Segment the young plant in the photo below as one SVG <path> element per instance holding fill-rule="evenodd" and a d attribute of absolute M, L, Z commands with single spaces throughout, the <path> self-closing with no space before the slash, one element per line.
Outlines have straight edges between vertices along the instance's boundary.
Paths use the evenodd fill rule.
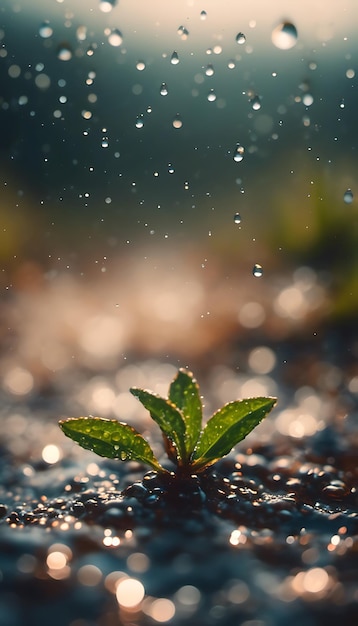
<path fill-rule="evenodd" d="M 180 369 L 169 387 L 169 397 L 165 398 L 146 390 L 135 388 L 130 389 L 131 393 L 138 398 L 161 429 L 168 458 L 177 466 L 177 473 L 181 475 L 190 475 L 201 471 L 229 453 L 236 444 L 242 440 L 253 430 L 275 405 L 277 398 L 267 397 L 259 397 L 233 401 L 226 404 L 214 414 L 202 429 L 202 404 L 198 385 L 192 374 L 184 369 Z M 61 420 L 59 424 L 64 433 L 83 447 L 109 459 L 134 460 L 147 464 L 156 471 L 164 473 L 168 472 L 157 460 L 149 444 L 133 427 L 119 421 L 95 417 L 80 417 Z"/>

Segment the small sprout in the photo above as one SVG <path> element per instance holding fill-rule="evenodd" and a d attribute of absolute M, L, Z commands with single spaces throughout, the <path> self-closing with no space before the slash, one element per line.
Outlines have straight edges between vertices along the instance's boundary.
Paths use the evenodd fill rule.
<path fill-rule="evenodd" d="M 192 374 L 181 368 L 169 387 L 169 398 L 163 398 L 149 391 L 137 388 L 130 388 L 131 393 L 138 398 L 161 429 L 165 447 L 168 457 L 177 467 L 177 473 L 187 475 L 199 472 L 211 465 L 227 454 L 257 426 L 276 404 L 276 398 L 268 397 L 259 397 L 229 402 L 215 413 L 202 429 L 202 406 L 198 385 Z M 103 457 L 124 460 L 134 460 L 149 465 L 152 469 L 163 473 L 167 472 L 156 458 L 149 444 L 134 428 L 122 422 L 96 417 L 81 417 L 61 420 L 59 424 L 64 433 L 84 448 L 88 449 Z"/>

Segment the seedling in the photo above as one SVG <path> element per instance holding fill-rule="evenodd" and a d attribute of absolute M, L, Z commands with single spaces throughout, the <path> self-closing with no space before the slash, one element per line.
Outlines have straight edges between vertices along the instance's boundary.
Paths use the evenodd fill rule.
<path fill-rule="evenodd" d="M 169 387 L 169 397 L 165 398 L 146 390 L 135 388 L 130 389 L 131 393 L 138 398 L 161 429 L 167 455 L 177 468 L 177 474 L 184 475 L 196 474 L 228 454 L 236 444 L 242 440 L 253 430 L 275 405 L 277 398 L 267 397 L 259 397 L 233 401 L 226 404 L 214 414 L 202 429 L 202 404 L 198 385 L 192 374 L 184 369 L 180 369 Z M 59 424 L 64 433 L 83 447 L 109 459 L 134 460 L 146 464 L 158 472 L 165 473 L 169 472 L 157 460 L 151 447 L 141 434 L 128 424 L 114 420 L 97 417 L 80 417 L 61 420 Z"/>

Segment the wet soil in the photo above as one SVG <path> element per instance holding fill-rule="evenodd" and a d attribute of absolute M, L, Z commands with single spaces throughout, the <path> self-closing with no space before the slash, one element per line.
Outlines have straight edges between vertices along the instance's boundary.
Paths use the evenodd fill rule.
<path fill-rule="evenodd" d="M 333 625 L 341 618 L 347 626 L 356 624 L 358 616 L 358 450 L 353 422 L 337 420 L 311 437 L 295 440 L 276 435 L 270 444 L 257 444 L 247 452 L 236 452 L 201 475 L 180 480 L 174 476 L 161 476 L 135 463 L 110 462 L 86 453 L 80 459 L 69 456 L 55 464 L 14 464 L 11 454 L 5 449 L 1 457 L 2 486 L 0 492 L 1 626 L 29 626 L 50 623 L 54 626 L 101 626 L 169 623 L 176 626 L 191 623 L 201 626 L 219 625 L 274 626 L 284 624 Z M 122 579 L 141 581 L 145 595 L 130 609 L 115 592 Z M 90 462 L 84 469 L 83 458 Z"/>

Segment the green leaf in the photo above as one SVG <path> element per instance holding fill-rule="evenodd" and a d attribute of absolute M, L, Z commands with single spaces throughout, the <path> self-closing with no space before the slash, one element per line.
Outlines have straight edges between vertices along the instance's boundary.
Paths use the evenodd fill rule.
<path fill-rule="evenodd" d="M 215 413 L 207 423 L 193 456 L 193 469 L 197 470 L 213 463 L 230 452 L 232 448 L 252 431 L 273 407 L 276 402 L 276 398 L 271 398 L 260 397 L 231 402 L 225 405 Z"/>
<path fill-rule="evenodd" d="M 186 427 L 185 438 L 185 442 L 187 457 L 189 458 L 194 449 L 200 435 L 202 420 L 202 405 L 199 393 L 199 386 L 191 373 L 181 368 L 169 387 L 169 400 L 181 411 Z"/>
<path fill-rule="evenodd" d="M 70 418 L 60 421 L 59 424 L 65 435 L 77 442 L 82 447 L 90 450 L 103 457 L 114 459 L 139 461 L 147 464 L 157 471 L 165 471 L 155 457 L 151 448 L 145 439 L 132 427 L 127 424 L 113 420 L 96 417 L 92 418 L 84 417 L 78 418 Z"/>
<path fill-rule="evenodd" d="M 177 450 L 178 462 L 186 463 L 185 434 L 185 422 L 179 409 L 169 400 L 167 400 L 151 392 L 137 388 L 131 388 L 130 390 L 133 395 L 137 397 L 147 410 L 149 411 L 152 418 L 159 426 L 166 437 L 175 444 Z"/>

